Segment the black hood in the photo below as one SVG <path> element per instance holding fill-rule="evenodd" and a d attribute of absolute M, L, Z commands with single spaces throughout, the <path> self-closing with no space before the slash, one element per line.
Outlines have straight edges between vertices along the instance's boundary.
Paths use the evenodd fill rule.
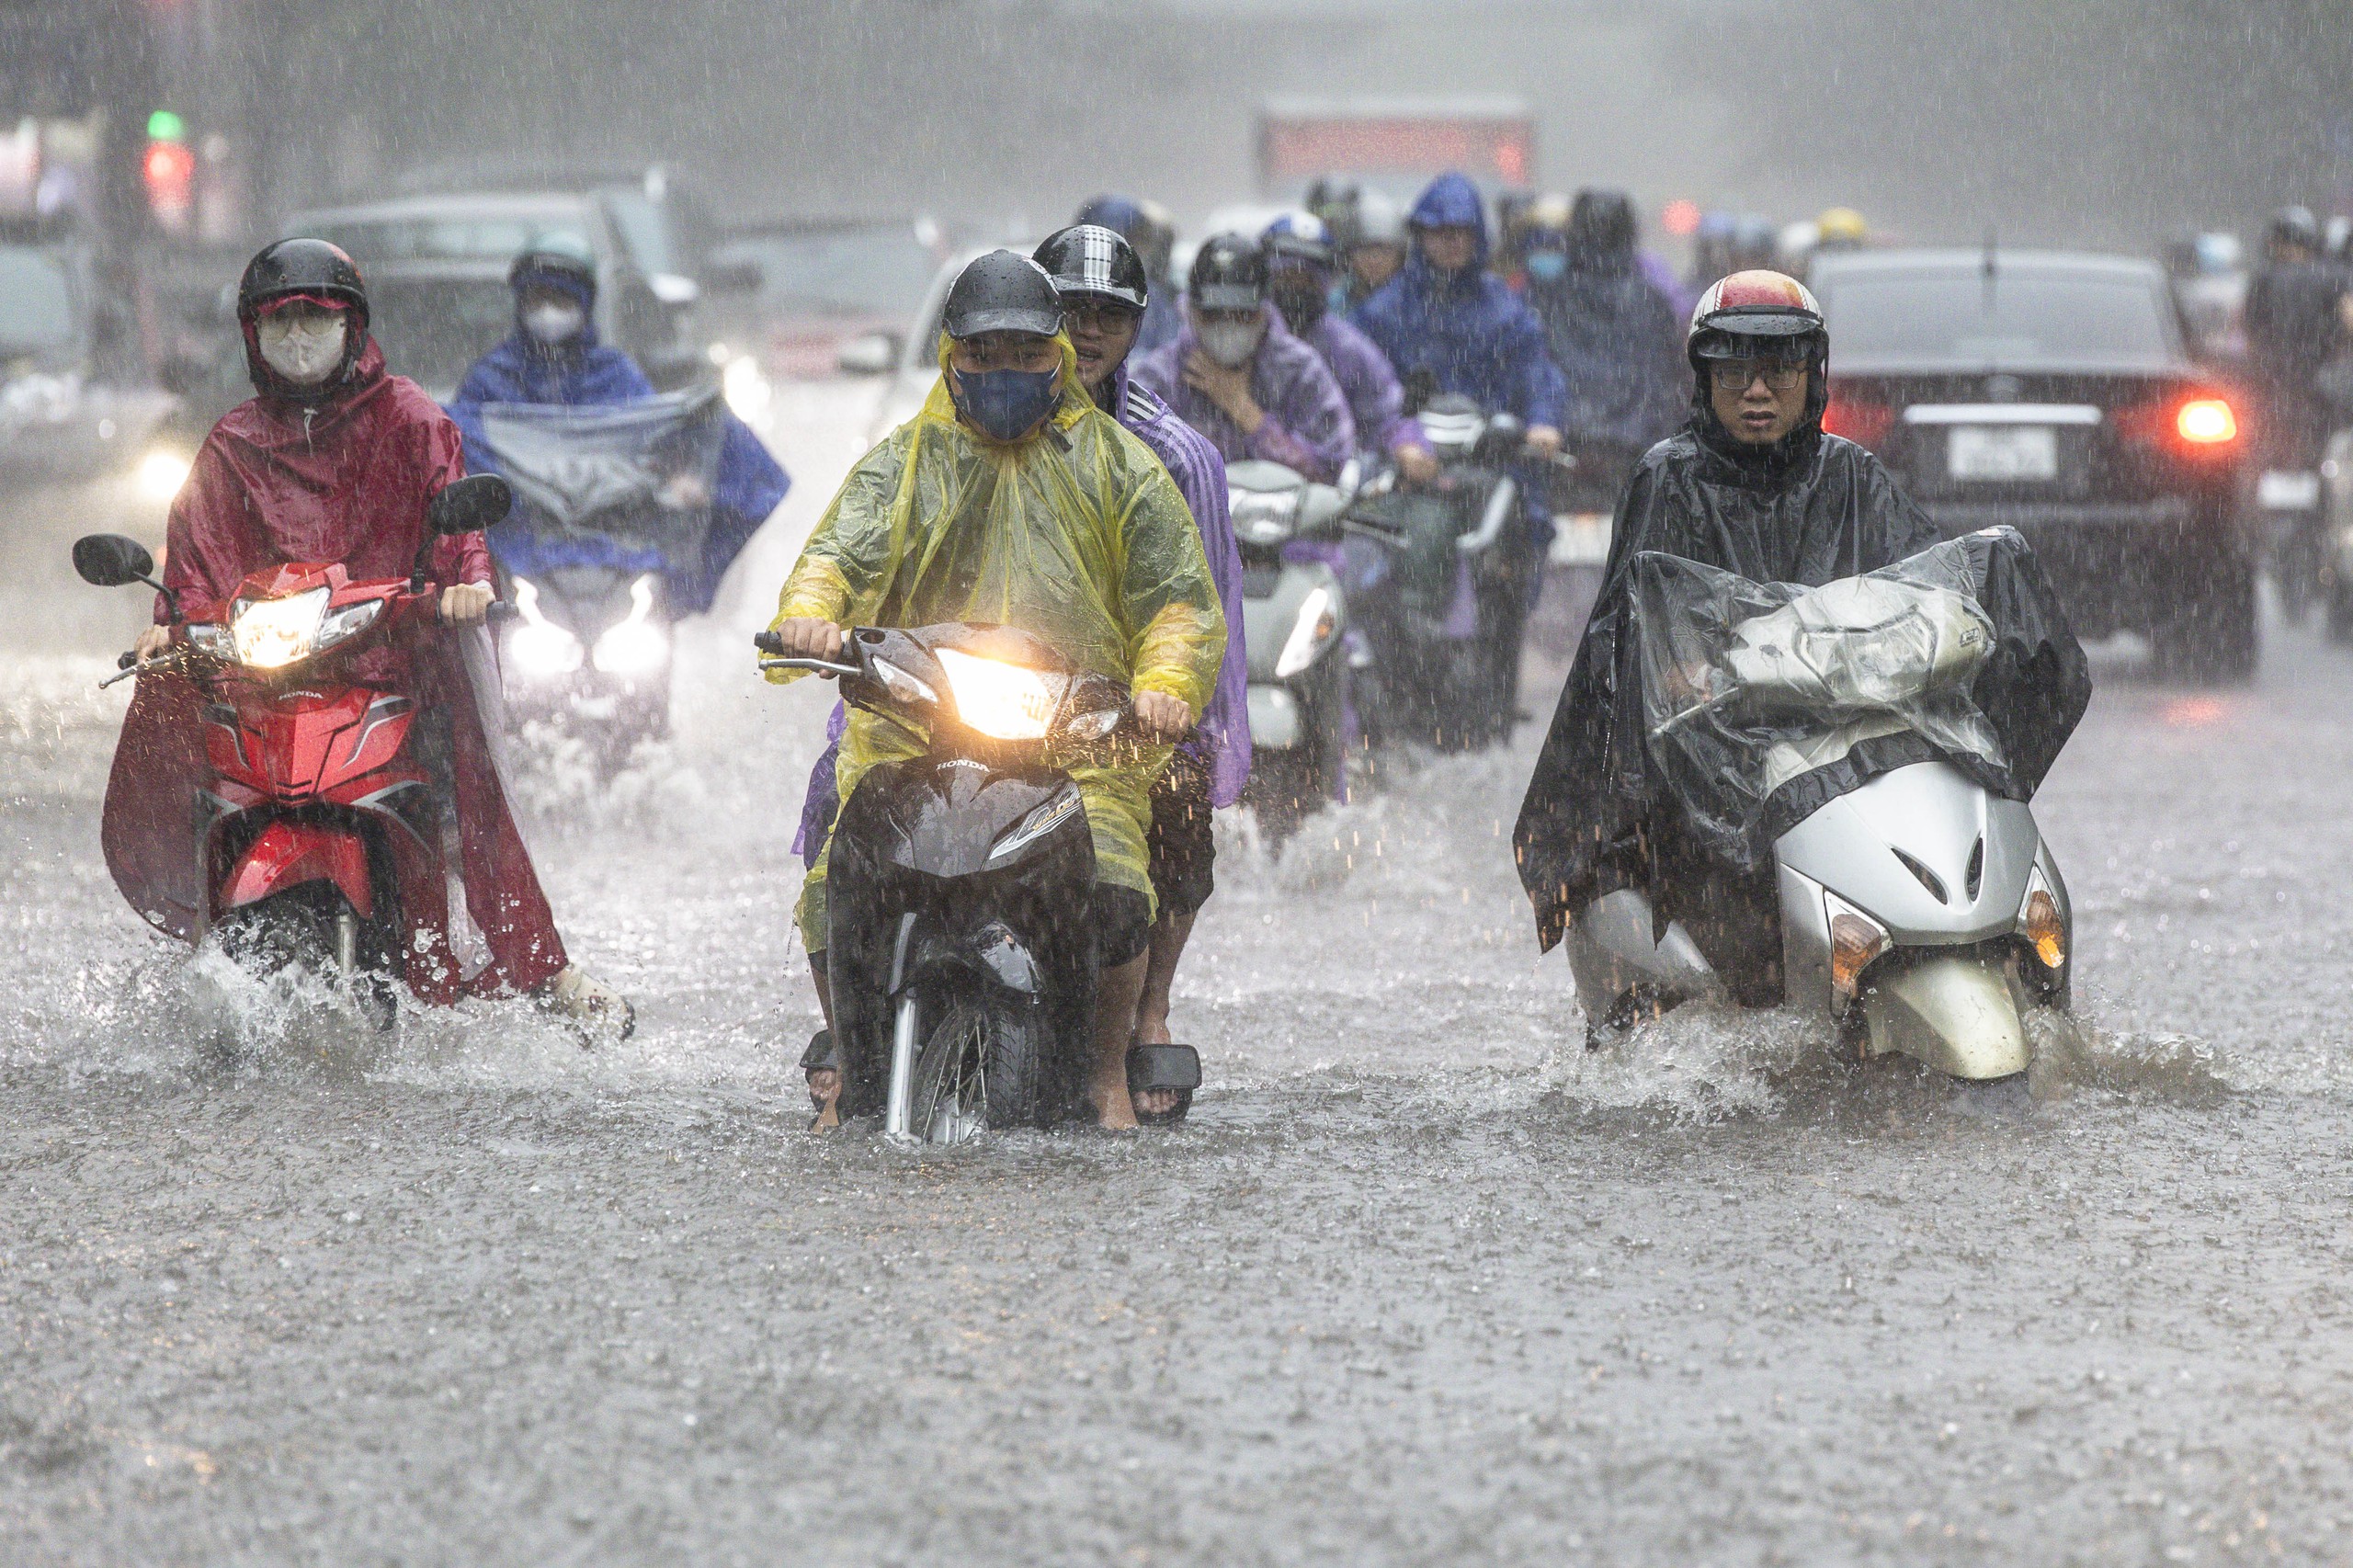
<path fill-rule="evenodd" d="M 1686 428 L 1704 452 L 1728 465 L 1742 483 L 1772 486 L 1808 470 L 1820 448 L 1828 397 L 1826 346 L 1817 343 L 1808 361 L 1808 392 L 1805 407 L 1796 426 L 1779 441 L 1762 447 L 1740 441 L 1719 419 L 1712 406 L 1711 376 L 1697 354 L 1690 356 L 1694 374 L 1692 411 Z"/>

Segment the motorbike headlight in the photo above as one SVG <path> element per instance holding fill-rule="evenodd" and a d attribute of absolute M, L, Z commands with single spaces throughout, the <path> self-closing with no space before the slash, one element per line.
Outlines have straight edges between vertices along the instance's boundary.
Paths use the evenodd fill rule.
<path fill-rule="evenodd" d="M 1330 589 L 1320 586 L 1311 590 L 1302 602 L 1293 628 L 1276 663 L 1275 677 L 1284 679 L 1309 667 L 1330 642 L 1337 630 L 1337 619 Z"/>
<path fill-rule="evenodd" d="M 631 586 L 632 608 L 627 619 L 608 629 L 597 641 L 593 653 L 594 666 L 600 672 L 629 677 L 648 676 L 661 668 L 670 655 L 666 629 L 650 619 L 654 580 L 654 574 L 640 576 Z M 573 667 L 577 667 L 576 652 Z"/>
<path fill-rule="evenodd" d="M 747 354 L 722 360 L 722 395 L 730 410 L 740 418 L 752 421 L 766 414 L 773 399 L 773 388 L 756 359 Z M 714 356 L 725 352 L 722 346 L 714 346 Z"/>
<path fill-rule="evenodd" d="M 229 629 L 219 624 L 191 624 L 188 629 L 188 641 L 198 651 L 211 657 L 226 661 L 234 659 L 234 646 Z"/>
<path fill-rule="evenodd" d="M 381 611 L 383 600 L 369 600 L 333 611 L 322 619 L 314 644 L 314 651 L 323 651 L 358 634 L 371 625 Z"/>
<path fill-rule="evenodd" d="M 585 654 L 579 640 L 568 630 L 548 620 L 539 609 L 537 586 L 518 577 L 516 581 L 516 603 L 522 622 L 512 630 L 506 642 L 506 655 L 519 672 L 529 676 L 546 678 L 571 674 L 581 667 Z"/>
<path fill-rule="evenodd" d="M 229 628 L 236 659 L 242 665 L 259 669 L 278 669 L 308 657 L 315 649 L 331 589 L 324 586 L 276 599 L 235 601 Z"/>
<path fill-rule="evenodd" d="M 2056 900 L 2038 869 L 2030 874 L 2028 892 L 2020 909 L 2019 926 L 2039 962 L 2055 973 L 2066 965 L 2068 933 Z"/>
<path fill-rule="evenodd" d="M 140 493 L 151 501 L 168 501 L 176 497 L 191 471 L 192 460 L 181 451 L 167 447 L 157 447 L 147 451 L 137 465 L 134 481 Z"/>
<path fill-rule="evenodd" d="M 1086 741 L 1100 741 L 1110 735 L 1124 717 L 1120 710 L 1104 709 L 1076 715 L 1064 725 L 1065 733 L 1076 739 Z"/>
<path fill-rule="evenodd" d="M 1233 490 L 1229 494 L 1231 519 L 1237 538 L 1244 542 L 1265 548 L 1287 541 L 1294 532 L 1302 492 L 1296 489 L 1280 492 Z"/>
<path fill-rule="evenodd" d="M 970 728 L 995 739 L 1012 741 L 1041 740 L 1047 735 L 1058 696 L 1041 673 L 941 647 L 934 652 L 949 678 L 958 716 Z"/>
<path fill-rule="evenodd" d="M 938 701 L 938 694 L 928 683 L 888 660 L 876 658 L 871 661 L 871 671 L 891 695 L 904 702 L 935 704 Z"/>
<path fill-rule="evenodd" d="M 1856 994 L 1860 976 L 1869 965 L 1887 950 L 1893 938 L 1879 922 L 1825 891 L 1824 897 L 1831 947 L 1831 974 L 1834 1006 L 1842 1011 Z"/>

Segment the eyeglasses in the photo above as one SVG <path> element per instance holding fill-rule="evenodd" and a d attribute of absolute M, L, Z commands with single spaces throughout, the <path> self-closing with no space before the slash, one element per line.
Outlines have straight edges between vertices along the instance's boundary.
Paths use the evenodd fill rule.
<path fill-rule="evenodd" d="M 1715 363 L 1711 368 L 1712 384 L 1721 391 L 1745 392 L 1761 375 L 1769 390 L 1783 392 L 1800 384 L 1805 377 L 1808 367 L 1803 361 L 1733 360 Z"/>
<path fill-rule="evenodd" d="M 1063 307 L 1065 325 L 1071 329 L 1096 332 L 1116 332 L 1141 319 L 1142 312 L 1124 304 L 1097 300 L 1093 301 L 1066 301 Z"/>

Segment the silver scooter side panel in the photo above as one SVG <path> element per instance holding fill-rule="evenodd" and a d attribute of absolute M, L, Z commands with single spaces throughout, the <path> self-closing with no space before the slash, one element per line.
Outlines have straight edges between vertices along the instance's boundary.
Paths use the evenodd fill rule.
<path fill-rule="evenodd" d="M 1995 796 L 1945 762 L 1926 762 L 1893 770 L 1828 803 L 1785 833 L 1775 845 L 1776 861 L 1879 920 L 1899 947 L 1959 945 L 1989 939 L 2014 930 L 2042 843 L 2028 806 Z M 1791 895 L 1784 881 L 1784 916 Z"/>

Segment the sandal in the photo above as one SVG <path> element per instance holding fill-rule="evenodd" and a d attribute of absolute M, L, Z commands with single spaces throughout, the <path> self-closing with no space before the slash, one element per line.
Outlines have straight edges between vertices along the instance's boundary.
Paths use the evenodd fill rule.
<path fill-rule="evenodd" d="M 830 1029 L 820 1028 L 813 1037 L 800 1062 L 800 1067 L 806 1074 L 831 1069 L 836 1075 L 835 1092 L 830 1099 L 821 1104 L 813 1089 L 811 1096 L 814 1116 L 809 1131 L 829 1131 L 839 1125 L 838 1107 L 844 1074 L 844 1063 Z"/>
<path fill-rule="evenodd" d="M 1140 1126 L 1170 1128 L 1183 1122 L 1201 1079 L 1199 1052 L 1188 1044 L 1154 1044 L 1132 1046 L 1127 1056 L 1128 1085 L 1131 1096 L 1153 1091 L 1175 1092 L 1177 1101 L 1172 1109 L 1157 1112 L 1135 1111 Z"/>

